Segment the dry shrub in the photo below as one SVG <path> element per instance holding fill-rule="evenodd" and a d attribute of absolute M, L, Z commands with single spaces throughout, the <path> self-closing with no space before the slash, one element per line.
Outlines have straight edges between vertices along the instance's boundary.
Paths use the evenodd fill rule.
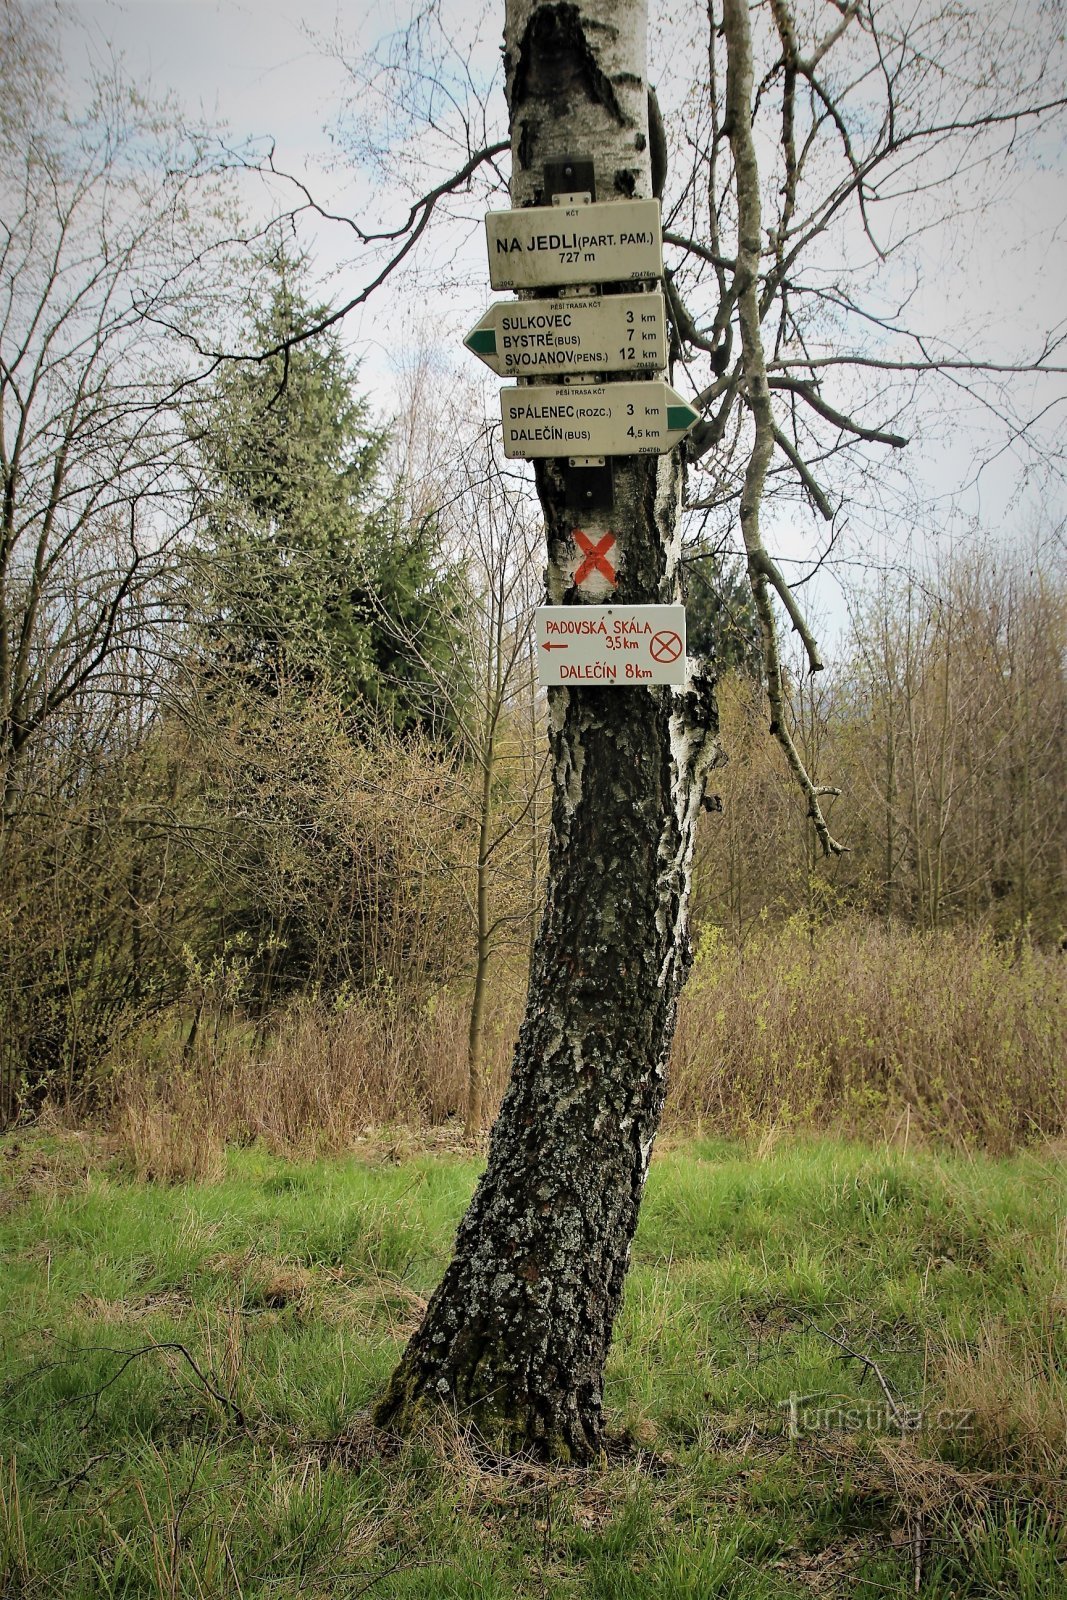
<path fill-rule="evenodd" d="M 958 929 L 920 935 L 854 917 L 812 929 L 796 920 L 756 936 L 738 951 L 714 927 L 704 930 L 692 979 L 682 999 L 667 1111 L 674 1129 L 709 1125 L 724 1132 L 748 1134 L 776 1123 L 879 1131 L 906 1111 L 916 1129 L 930 1137 L 1008 1149 L 1029 1137 L 1063 1132 L 1067 1102 L 1067 964 L 1058 952 L 1000 946 L 981 933 Z"/>
<path fill-rule="evenodd" d="M 222 1177 L 225 1165 L 224 1144 L 217 1131 L 204 1117 L 202 1107 L 185 1092 L 173 1103 L 146 1099 L 142 1093 L 135 1092 L 124 1098 L 118 1109 L 116 1129 L 121 1148 L 138 1180 L 164 1183 L 215 1182 Z"/>
<path fill-rule="evenodd" d="M 703 934 L 693 976 L 682 998 L 667 1106 L 668 1127 L 675 1135 L 704 1129 L 771 1140 L 797 1126 L 883 1134 L 896 1123 L 914 1137 L 1007 1150 L 1035 1135 L 1055 1137 L 1067 1127 L 1067 966 L 1058 953 L 1002 947 L 975 931 L 951 930 L 921 936 L 852 917 L 814 930 L 791 923 L 750 940 L 740 953 L 712 930 Z M 386 988 L 340 1004 L 300 1001 L 278 1015 L 265 1036 L 234 1016 L 198 1032 L 191 1048 L 178 1020 L 125 1046 L 111 1086 L 113 1117 L 139 1173 L 172 1180 L 216 1170 L 219 1140 L 263 1141 L 283 1154 L 344 1149 L 384 1126 L 424 1129 L 459 1118 L 464 1107 L 469 1000 L 460 990 L 444 989 L 427 1001 Z M 486 1022 L 486 1056 L 491 1066 L 490 1115 L 503 1092 L 523 1001 L 523 974 L 495 967 Z"/>
<path fill-rule="evenodd" d="M 389 1125 L 432 1126 L 463 1114 L 469 1004 L 464 996 L 445 990 L 423 1004 L 385 992 L 334 1006 L 315 1001 L 299 1002 L 280 1014 L 265 1039 L 238 1023 L 198 1034 L 192 1051 L 183 1051 L 179 1028 L 125 1048 L 112 1078 L 113 1120 L 139 1174 L 169 1181 L 186 1176 L 182 1168 L 183 1140 L 187 1137 L 191 1152 L 207 1127 L 217 1140 L 262 1141 L 284 1155 L 345 1149 L 376 1129 Z M 494 1113 L 506 1081 L 521 1002 L 520 986 L 503 979 L 495 984 L 486 1018 L 486 1057 L 490 1067 L 490 1110 Z"/>

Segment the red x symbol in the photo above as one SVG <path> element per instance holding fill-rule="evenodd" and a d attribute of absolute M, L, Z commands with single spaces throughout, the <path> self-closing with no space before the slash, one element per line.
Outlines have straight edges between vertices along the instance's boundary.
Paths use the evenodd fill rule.
<path fill-rule="evenodd" d="M 616 570 L 606 558 L 606 553 L 616 544 L 616 536 L 609 531 L 596 543 L 579 528 L 574 534 L 577 546 L 584 555 L 574 574 L 574 583 L 579 585 L 594 572 L 599 572 L 609 583 L 614 584 L 616 577 Z"/>

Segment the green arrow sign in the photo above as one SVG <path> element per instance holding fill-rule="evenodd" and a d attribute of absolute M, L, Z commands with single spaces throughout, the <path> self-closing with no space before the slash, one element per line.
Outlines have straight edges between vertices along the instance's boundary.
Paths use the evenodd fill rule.
<path fill-rule="evenodd" d="M 562 386 L 532 385 L 500 390 L 505 456 L 518 458 L 661 454 L 671 449 L 699 419 L 699 414 L 665 382 L 653 380 L 595 385 L 574 384 Z"/>
<path fill-rule="evenodd" d="M 667 364 L 667 336 L 664 297 L 659 291 L 601 297 L 578 295 L 561 298 L 494 303 L 463 342 L 500 376 L 553 376 L 560 374 L 650 369 L 661 370 Z"/>

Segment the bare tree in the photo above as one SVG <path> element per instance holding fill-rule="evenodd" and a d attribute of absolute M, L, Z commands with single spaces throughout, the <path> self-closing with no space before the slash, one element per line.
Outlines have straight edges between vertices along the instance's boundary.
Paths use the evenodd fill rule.
<path fill-rule="evenodd" d="M 775 618 L 786 619 L 801 639 L 811 672 L 821 669 L 821 649 L 773 546 L 781 518 L 810 523 L 811 572 L 833 558 L 855 501 L 889 518 L 896 498 L 914 515 L 914 494 L 903 462 L 916 417 L 973 407 L 986 426 L 984 455 L 976 442 L 973 471 L 1008 450 L 1024 469 L 1058 478 L 1063 467 L 1057 419 L 1064 371 L 1063 330 L 1055 325 L 1027 335 L 1008 325 L 986 340 L 923 325 L 924 243 L 966 223 L 977 231 L 1007 172 L 1025 174 L 1063 108 L 1064 44 L 1051 13 L 1021 18 L 979 0 L 965 12 L 928 0 L 905 12 L 876 0 L 835 0 L 828 13 L 774 0 L 743 8 L 714 0 L 709 8 L 654 19 L 655 39 L 664 64 L 662 104 L 650 93 L 649 143 L 654 191 L 662 195 L 675 359 L 683 363 L 704 421 L 685 443 L 687 533 L 697 533 L 702 548 L 731 549 L 738 534 L 762 627 L 771 728 L 803 793 L 822 851 L 837 853 L 824 808 L 832 787 L 813 784 L 791 736 Z M 352 58 L 341 39 L 329 45 L 349 69 L 352 87 L 336 131 L 347 156 L 376 178 L 373 217 L 331 214 L 270 156 L 259 168 L 297 198 L 286 214 L 332 220 L 349 234 L 359 288 L 329 316 L 333 322 L 367 302 L 385 283 L 402 287 L 431 258 L 440 289 L 452 282 L 454 249 L 434 246 L 439 221 L 476 231 L 485 202 L 504 187 L 502 159 L 508 145 L 479 54 L 488 25 L 483 14 L 447 31 L 432 4 L 365 58 Z M 696 54 L 707 69 L 679 74 L 675 64 Z M 200 343 L 211 360 L 225 352 Z"/>
<path fill-rule="evenodd" d="M 0 797 L 5 827 L 14 816 L 25 757 L 63 711 L 110 718 L 124 697 L 143 694 L 158 674 L 162 621 L 174 613 L 174 574 L 185 518 L 182 476 L 190 444 L 183 411 L 185 367 L 157 319 L 177 315 L 192 329 L 212 310 L 212 287 L 203 270 L 204 252 L 227 232 L 197 191 L 208 182 L 214 207 L 223 203 L 196 145 L 175 131 L 171 115 L 154 111 L 116 75 L 100 75 L 87 87 L 84 108 L 68 106 L 44 63 L 57 45 L 36 14 L 5 0 L 2 68 L 19 85 L 0 125 L 0 492 Z"/>

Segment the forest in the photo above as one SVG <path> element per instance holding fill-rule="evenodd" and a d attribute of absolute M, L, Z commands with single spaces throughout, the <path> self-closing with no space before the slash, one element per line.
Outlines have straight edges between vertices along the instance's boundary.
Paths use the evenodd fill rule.
<path fill-rule="evenodd" d="M 621 569 L 624 598 L 683 600 L 704 751 L 682 761 L 669 693 L 654 703 L 678 834 L 647 937 L 634 921 L 642 868 L 611 841 L 645 801 L 581 822 L 584 750 L 652 771 L 595 712 L 597 691 L 541 687 L 534 615 L 546 598 L 584 604 L 562 476 L 505 458 L 494 395 L 459 342 L 442 347 L 420 250 L 462 256 L 455 229 L 506 203 L 537 203 L 522 151 L 560 108 L 536 51 L 567 64 L 604 7 L 509 0 L 505 57 L 511 136 L 466 33 L 435 5 L 355 59 L 335 143 L 376 199 L 343 222 L 354 256 L 339 288 L 318 257 L 332 210 L 284 160 L 141 90 L 115 53 L 77 76 L 61 12 L 0 0 L 0 1159 L 9 1328 L 0 1414 L 0 1595 L 405 1595 L 1051 1595 L 1065 1591 L 1062 1140 L 1067 1132 L 1067 598 L 1062 505 L 1062 328 L 964 347 L 921 326 L 925 235 L 962 239 L 974 187 L 1054 165 L 1063 130 L 1062 42 L 1041 25 L 875 5 L 708 7 L 702 72 L 648 98 L 619 19 L 584 111 L 630 129 L 629 94 L 642 106 L 637 191 L 662 199 L 671 374 L 702 419 L 669 459 L 615 467 L 617 506 L 652 506 Z M 578 1412 L 532 1379 L 513 1413 L 493 1350 L 448 1377 L 426 1433 L 427 1342 L 491 1202 L 523 1093 L 537 1090 L 590 1133 L 574 1161 L 629 1194 Z M 995 527 L 957 506 L 942 537 L 907 450 L 939 414 L 956 448 L 969 423 L 974 481 L 1009 455 L 1017 482 Z M 639 1086 L 574 1113 L 634 967 L 660 970 Z M 348 331 L 362 305 L 405 330 L 387 410 Z M 603 904 L 585 973 L 553 945 L 554 916 Z M 567 1304 L 562 1221 L 552 1254 L 530 1256 L 516 1343 L 544 1272 Z M 600 1140 L 604 1105 L 625 1107 L 619 1177 Z M 573 1054 L 552 1066 L 551 1006 Z M 672 60 L 674 16 L 652 40 Z"/>
<path fill-rule="evenodd" d="M 3 987 L 0 1104 L 6 1121 L 48 1105 L 149 1130 L 188 1118 L 226 1137 L 345 1138 L 365 1123 L 459 1119 L 477 1133 L 502 1090 L 542 901 L 551 784 L 531 630 L 544 556 L 535 496 L 499 456 L 470 374 L 445 372 L 430 342 L 411 351 L 394 420 L 376 421 L 331 306 L 314 300 L 312 264 L 275 223 L 247 246 L 212 155 L 118 79 L 95 83 L 96 101 L 76 119 L 47 61 L 49 41 L 9 7 L 4 74 L 17 86 L 2 134 L 21 197 L 4 248 L 5 547 L 2 571 Z M 701 507 L 684 554 L 690 650 L 715 660 L 725 764 L 697 840 L 693 911 L 699 967 L 683 1006 L 672 1116 L 729 1128 L 783 1113 L 812 1121 L 910 1112 L 944 1134 L 977 1132 L 1000 1144 L 1059 1128 L 1067 800 L 1062 542 L 1034 517 L 901 569 L 845 579 L 846 618 L 830 668 L 813 677 L 782 637 L 790 730 L 809 772 L 838 791 L 831 820 L 847 852 L 824 859 L 782 752 L 768 735 L 760 629 L 741 556 Z M 805 1059 L 804 1083 L 774 1082 L 750 1032 L 755 994 L 781 1061 Z M 223 296 L 236 357 L 199 363 L 189 330 L 217 333 Z M 1001 1067 L 1006 1042 L 1030 1065 L 1017 1080 Z M 867 1034 L 884 1041 L 854 1060 L 854 1040 Z M 783 974 L 809 972 L 792 996 Z"/>

